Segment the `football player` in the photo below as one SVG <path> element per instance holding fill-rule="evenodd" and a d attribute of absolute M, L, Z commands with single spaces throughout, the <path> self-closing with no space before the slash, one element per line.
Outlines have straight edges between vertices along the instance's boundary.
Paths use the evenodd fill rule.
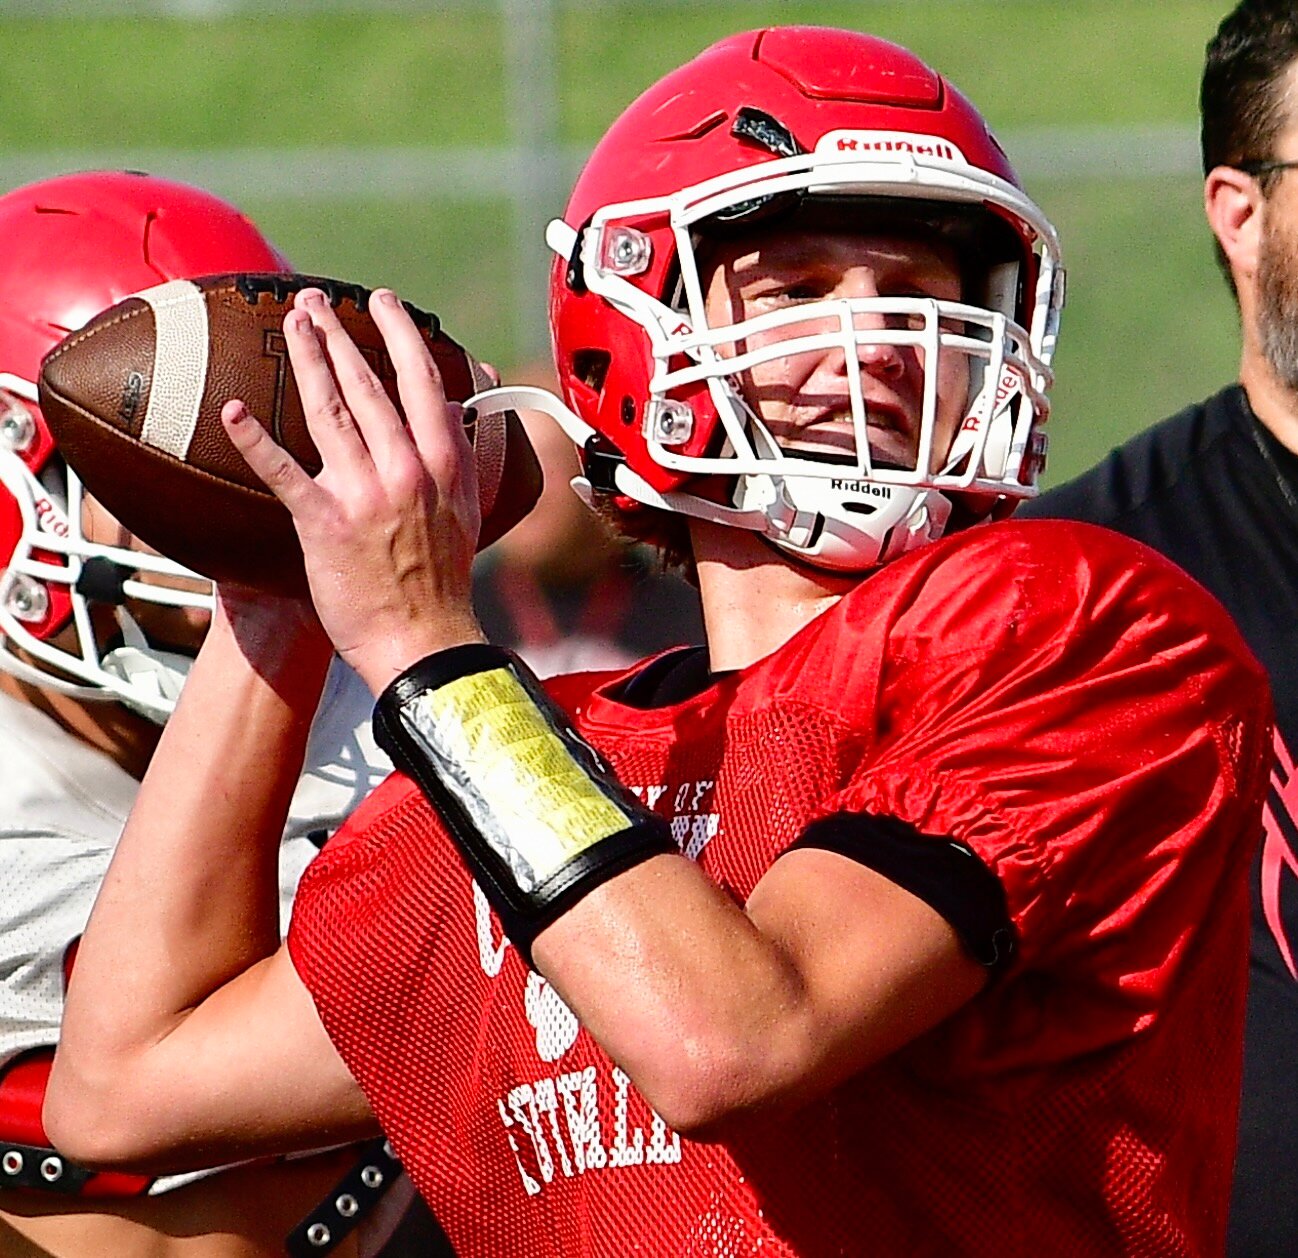
<path fill-rule="evenodd" d="M 1222 601 L 1270 675 L 1276 702 L 1275 767 L 1264 817 L 1265 835 L 1251 868 L 1253 912 L 1240 1131 L 1226 1252 L 1236 1258 L 1289 1252 L 1298 1233 L 1298 1103 L 1291 1064 L 1298 1037 L 1298 792 L 1294 754 L 1298 745 L 1298 356 L 1298 114 L 1291 88 L 1298 69 L 1298 8 L 1276 0 L 1243 0 L 1222 21 L 1207 48 L 1200 93 L 1204 204 L 1224 275 L 1236 299 L 1243 341 L 1237 381 L 1131 439 L 1089 472 L 1034 501 L 1031 514 L 1092 521 L 1131 536 L 1170 557 Z"/>
<path fill-rule="evenodd" d="M 1264 680 L 1223 612 L 1177 570 L 1111 534 L 1077 525 L 989 521 L 1034 489 L 1063 281 L 1055 236 L 969 101 L 906 50 L 853 31 L 777 27 L 724 39 L 635 100 L 593 152 L 552 242 L 551 315 L 563 400 L 549 405 L 583 452 L 582 494 L 683 557 L 699 583 L 708 641 L 622 671 L 537 682 L 516 657 L 484 641 L 469 605 L 469 569 L 479 512 L 460 419 L 390 291 L 372 303 L 398 368 L 407 429 L 318 294 L 304 293 L 284 327 L 325 467 L 313 480 L 232 400 L 226 430 L 296 516 L 321 625 L 376 694 L 375 727 L 401 768 L 346 824 L 303 879 L 286 948 L 269 960 L 204 905 L 218 872 L 270 849 L 281 816 L 324 645 L 296 612 L 228 591 L 141 793 L 84 942 L 45 1117 L 79 1157 L 146 1166 L 345 1136 L 377 1114 L 461 1254 L 1207 1254 L 1221 1244 L 1238 1080 L 1247 902 L 1242 867 L 1257 833 L 1270 712 Z M 205 915 L 204 945 L 167 964 L 138 945 L 140 922 L 178 939 Z M 191 1059 L 223 1048 L 235 1076 L 221 1096 Z M 132 978 L 109 1013 L 79 995 L 121 972 Z M 248 914 L 262 896 L 250 874 L 222 892 Z M 249 782 L 239 799 L 212 796 L 232 769 Z M 480 405 L 523 404 L 510 390 Z"/>
<path fill-rule="evenodd" d="M 90 1174 L 50 1148 L 39 1115 L 74 949 L 142 776 L 211 617 L 211 585 L 143 548 L 82 491 L 42 418 L 35 384 L 43 354 L 95 314 L 134 291 L 174 278 L 235 270 L 288 270 L 288 262 L 239 211 L 202 190 L 134 172 L 92 172 L 43 180 L 0 196 L 0 496 L 0 902 L 0 1250 L 7 1254 L 244 1256 L 282 1254 L 286 1236 L 358 1161 L 357 1151 L 176 1179 Z M 368 733 L 368 694 L 346 669 L 337 669 L 324 696 L 307 771 L 298 784 L 272 876 L 274 913 L 286 912 L 296 881 L 322 840 L 389 767 Z"/>

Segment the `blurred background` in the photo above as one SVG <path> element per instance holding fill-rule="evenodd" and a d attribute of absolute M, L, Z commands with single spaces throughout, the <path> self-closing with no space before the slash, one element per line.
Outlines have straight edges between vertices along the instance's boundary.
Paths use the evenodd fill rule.
<path fill-rule="evenodd" d="M 903 42 L 938 67 L 976 102 L 996 129 L 1029 190 L 1060 230 L 1070 274 L 1046 481 L 1053 484 L 1083 469 L 1125 436 L 1234 378 L 1237 352 L 1233 306 L 1215 268 L 1200 201 L 1196 115 L 1202 50 L 1232 0 L 770 0 L 444 0 L 433 2 L 306 0 L 154 0 L 153 4 L 65 0 L 0 0 L 0 43 L 7 76 L 0 113 L 0 190 L 75 168 L 128 167 L 197 182 L 246 209 L 301 269 L 398 289 L 406 298 L 439 312 L 452 333 L 509 375 L 545 356 L 543 222 L 558 212 L 585 153 L 620 109 L 654 79 L 723 34 L 776 21 L 852 26 Z"/>

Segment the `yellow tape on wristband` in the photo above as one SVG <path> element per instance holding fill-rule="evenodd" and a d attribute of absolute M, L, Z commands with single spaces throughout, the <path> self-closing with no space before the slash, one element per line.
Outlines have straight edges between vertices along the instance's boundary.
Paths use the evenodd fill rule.
<path fill-rule="evenodd" d="M 570 860 L 603 839 L 630 826 L 632 818 L 606 794 L 571 753 L 518 678 L 505 667 L 462 677 L 420 694 L 402 708 L 403 716 L 439 768 L 441 777 L 481 835 L 508 865 L 523 891 L 531 891 Z"/>

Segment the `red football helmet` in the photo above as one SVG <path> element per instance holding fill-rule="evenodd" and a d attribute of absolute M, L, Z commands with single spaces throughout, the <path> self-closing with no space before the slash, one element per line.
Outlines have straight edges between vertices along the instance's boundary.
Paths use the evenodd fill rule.
<path fill-rule="evenodd" d="M 722 40 L 648 90 L 616 120 L 587 162 L 565 214 L 546 234 L 554 251 L 550 311 L 556 361 L 567 413 L 555 414 L 581 444 L 592 491 L 754 530 L 807 563 L 857 572 L 941 535 L 958 500 L 966 520 L 1033 493 L 1043 455 L 1051 358 L 1065 289 L 1056 233 L 1021 188 L 1005 155 L 972 105 L 942 77 L 903 48 L 864 34 L 813 26 L 759 30 Z M 786 223 L 833 223 L 833 230 L 931 230 L 957 251 L 966 292 L 959 303 L 904 296 L 819 301 L 719 329 L 709 325 L 697 251 L 711 239 Z M 735 372 L 793 353 L 836 347 L 846 354 L 856 455 L 829 459 L 782 450 L 742 395 Z M 871 458 L 859 355 L 862 347 L 884 344 L 912 346 L 928 365 L 914 466 L 884 466 Z M 949 450 L 933 448 L 938 354 L 964 355 L 971 383 L 962 422 Z M 777 327 L 782 337 L 754 350 L 744 338 Z"/>
<path fill-rule="evenodd" d="M 36 382 L 42 357 L 58 342 L 104 308 L 137 291 L 171 279 L 242 270 L 289 270 L 288 262 L 241 212 L 206 191 L 134 172 L 88 172 L 40 181 L 0 196 L 0 390 L 0 668 L 35 683 L 85 698 L 118 699 L 161 721 L 172 710 L 185 663 L 151 646 L 123 604 L 128 598 L 179 606 L 210 606 L 212 595 L 174 590 L 136 580 L 141 572 L 193 577 L 171 561 L 116 547 L 97 544 L 84 537 L 81 483 L 59 457 L 37 404 Z M 102 649 L 90 627 L 93 602 L 114 604 L 122 641 Z"/>

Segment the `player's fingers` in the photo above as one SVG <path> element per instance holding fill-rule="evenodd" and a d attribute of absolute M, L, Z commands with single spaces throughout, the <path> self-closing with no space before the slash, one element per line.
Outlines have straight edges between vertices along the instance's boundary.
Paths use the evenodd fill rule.
<path fill-rule="evenodd" d="M 266 428 L 251 415 L 242 401 L 237 399 L 226 402 L 221 411 L 222 424 L 232 443 L 256 475 L 289 510 L 295 518 L 311 509 L 321 491 L 307 471 L 275 441 Z"/>
<path fill-rule="evenodd" d="M 308 287 L 297 295 L 295 306 L 307 314 L 324 340 L 324 350 L 344 404 L 366 444 L 372 448 L 375 442 L 390 443 L 401 426 L 401 420 L 381 380 L 357 347 L 322 290 Z"/>
<path fill-rule="evenodd" d="M 363 438 L 336 380 L 329 356 L 308 309 L 294 309 L 285 316 L 283 327 L 286 345 L 308 429 L 325 465 L 346 463 L 354 464 L 367 458 Z"/>
<path fill-rule="evenodd" d="M 396 371 L 398 390 L 410 432 L 423 463 L 438 482 L 460 473 L 463 462 L 471 460 L 471 452 L 460 417 L 460 409 L 447 402 L 440 372 L 422 333 L 391 290 L 381 289 L 372 294 L 371 313 L 381 332 Z"/>

